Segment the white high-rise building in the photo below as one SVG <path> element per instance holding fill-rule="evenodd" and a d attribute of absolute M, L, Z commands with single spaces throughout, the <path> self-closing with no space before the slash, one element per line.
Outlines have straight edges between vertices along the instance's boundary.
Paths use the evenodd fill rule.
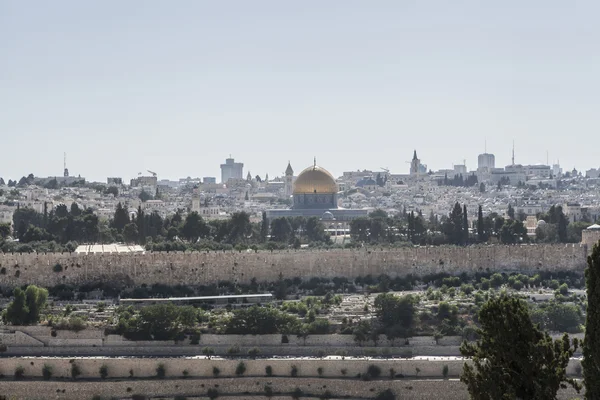
<path fill-rule="evenodd" d="M 483 153 L 478 156 L 478 169 L 483 169 L 485 168 L 489 170 L 495 168 L 495 158 L 494 154 L 487 153 Z"/>
<path fill-rule="evenodd" d="M 225 160 L 225 164 L 220 164 L 221 172 L 221 183 L 227 183 L 229 179 L 239 179 L 239 180 L 243 179 L 243 169 L 244 163 L 236 163 L 234 159 L 230 157 Z"/>

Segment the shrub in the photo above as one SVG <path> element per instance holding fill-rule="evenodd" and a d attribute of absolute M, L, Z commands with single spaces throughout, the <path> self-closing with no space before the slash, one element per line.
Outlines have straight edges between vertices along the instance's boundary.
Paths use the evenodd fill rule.
<path fill-rule="evenodd" d="M 81 370 L 79 366 L 75 363 L 72 363 L 71 366 L 71 375 L 73 379 L 76 379 L 80 374 L 81 376 Z"/>
<path fill-rule="evenodd" d="M 321 376 L 322 378 L 324 371 L 322 367 L 318 367 L 317 372 L 320 378 Z"/>
<path fill-rule="evenodd" d="M 302 390 L 300 388 L 296 387 L 293 391 L 291 395 L 292 398 L 296 400 L 300 399 L 304 394 Z"/>
<path fill-rule="evenodd" d="M 133 378 L 134 374 L 134 373 L 133 369 L 130 369 L 129 372 L 129 377 L 132 378 Z"/>
<path fill-rule="evenodd" d="M 108 376 L 108 366 L 106 365 L 102 365 L 99 369 L 99 371 L 101 379 L 106 379 Z"/>
<path fill-rule="evenodd" d="M 389 371 L 390 379 L 393 379 L 395 376 L 395 370 L 394 368 L 390 368 Z"/>
<path fill-rule="evenodd" d="M 213 348 L 209 347 L 206 347 L 202 348 L 202 352 L 209 360 L 211 356 L 215 354 L 215 352 Z"/>
<path fill-rule="evenodd" d="M 290 373 L 292 377 L 297 377 L 298 373 L 298 369 L 296 365 L 292 365 L 291 368 L 291 369 Z"/>
<path fill-rule="evenodd" d="M 186 370 L 183 370 L 182 373 L 184 379 L 188 378 L 189 376 L 189 372 L 186 368 Z"/>
<path fill-rule="evenodd" d="M 445 379 L 446 377 L 447 379 L 448 375 L 449 370 L 448 365 L 444 365 L 442 370 L 442 374 Z"/>
<path fill-rule="evenodd" d="M 254 359 L 260 354 L 260 349 L 256 347 L 254 347 L 248 350 L 248 356 L 249 356 Z"/>
<path fill-rule="evenodd" d="M 367 375 L 372 378 L 378 378 L 381 374 L 381 370 L 379 366 L 372 364 L 368 366 L 367 371 Z"/>
<path fill-rule="evenodd" d="M 265 393 L 265 396 L 270 398 L 271 397 L 273 396 L 273 390 L 271 386 L 265 385 L 264 389 Z"/>
<path fill-rule="evenodd" d="M 166 375 L 166 368 L 164 364 L 163 363 L 159 363 L 156 369 L 156 377 L 160 379 L 164 378 Z"/>
<path fill-rule="evenodd" d="M 246 366 L 244 362 L 240 361 L 237 366 L 235 372 L 236 375 L 240 376 L 244 374 L 246 370 Z"/>
<path fill-rule="evenodd" d="M 342 368 L 340 372 L 343 373 L 341 374 L 345 376 L 347 374 L 347 370 L 348 369 L 344 368 L 343 369 Z"/>
<path fill-rule="evenodd" d="M 57 273 L 58 273 L 63 271 L 63 268 L 61 264 L 58 263 L 53 266 L 53 271 Z"/>
<path fill-rule="evenodd" d="M 14 375 L 15 380 L 20 380 L 24 378 L 25 369 L 21 366 L 18 366 L 15 368 Z"/>
<path fill-rule="evenodd" d="M 53 372 L 52 370 L 52 366 L 47 364 L 44 364 L 43 368 L 42 366 L 42 371 L 43 379 L 46 380 L 50 380 L 52 376 Z"/>
<path fill-rule="evenodd" d="M 227 351 L 228 354 L 239 354 L 240 352 L 240 347 L 236 344 L 231 346 L 230 346 Z"/>
<path fill-rule="evenodd" d="M 390 389 L 386 389 L 385 391 L 379 393 L 375 398 L 375 400 L 396 400 L 396 396 L 395 395 Z"/>
<path fill-rule="evenodd" d="M 218 377 L 220 373 L 220 369 L 218 367 L 214 366 L 212 370 L 213 375 L 214 377 Z"/>
<path fill-rule="evenodd" d="M 217 389 L 213 388 L 209 388 L 207 392 L 207 397 L 209 397 L 209 399 L 213 400 L 219 397 L 219 393 L 218 393 Z"/>
<path fill-rule="evenodd" d="M 265 372 L 267 376 L 272 376 L 273 374 L 273 370 L 271 366 L 269 365 L 265 367 Z"/>

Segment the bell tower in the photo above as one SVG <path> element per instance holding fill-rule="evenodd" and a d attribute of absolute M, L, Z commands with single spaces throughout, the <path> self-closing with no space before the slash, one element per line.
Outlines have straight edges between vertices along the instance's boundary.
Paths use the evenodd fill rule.
<path fill-rule="evenodd" d="M 289 161 L 288 160 L 288 165 L 285 172 L 285 196 L 288 197 L 292 195 L 293 193 L 293 170 Z"/>

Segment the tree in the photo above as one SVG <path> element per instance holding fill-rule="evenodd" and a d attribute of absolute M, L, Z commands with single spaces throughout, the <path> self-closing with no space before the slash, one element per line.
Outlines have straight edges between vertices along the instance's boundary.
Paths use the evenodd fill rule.
<path fill-rule="evenodd" d="M 589 400 L 600 398 L 600 244 L 595 244 L 592 253 L 588 258 L 588 266 L 585 271 L 588 305 L 587 309 L 585 335 L 583 347 L 583 358 L 582 363 L 584 380 L 586 389 L 585 398 Z"/>
<path fill-rule="evenodd" d="M 209 234 L 209 229 L 201 216 L 196 212 L 192 212 L 188 214 L 181 230 L 181 235 L 186 239 L 192 242 L 196 242 L 199 238 L 204 237 Z"/>
<path fill-rule="evenodd" d="M 384 330 L 388 339 L 392 340 L 399 337 L 407 337 L 410 333 L 413 327 L 415 311 L 415 305 L 419 300 L 412 295 L 398 296 L 388 293 L 377 295 L 374 304 L 376 314 Z"/>
<path fill-rule="evenodd" d="M 248 241 L 248 237 L 252 231 L 252 225 L 250 222 L 250 217 L 248 213 L 242 211 L 233 213 L 229 222 L 230 224 L 230 230 L 228 240 L 228 242 L 233 244 L 240 243 L 245 243 Z"/>
<path fill-rule="evenodd" d="M 271 238 L 273 241 L 286 243 L 290 242 L 293 235 L 293 230 L 289 220 L 284 217 L 274 219 L 271 223 Z"/>
<path fill-rule="evenodd" d="M 14 298 L 13 302 L 11 302 L 3 314 L 3 319 L 7 322 L 14 325 L 25 325 L 39 323 L 40 311 L 45 308 L 48 295 L 48 291 L 44 288 L 40 288 L 34 285 L 29 285 L 24 292 L 19 286 L 15 288 L 13 292 Z"/>
<path fill-rule="evenodd" d="M 515 211 L 511 204 L 509 204 L 508 207 L 507 212 L 507 216 L 511 219 L 515 219 Z"/>
<path fill-rule="evenodd" d="M 464 236 L 463 240 L 463 244 L 468 244 L 469 242 L 469 227 L 467 209 L 466 205 L 463 205 L 463 236 Z"/>
<path fill-rule="evenodd" d="M 480 193 L 484 193 L 486 192 L 486 188 L 485 183 L 481 182 L 483 183 L 480 183 L 479 189 Z"/>
<path fill-rule="evenodd" d="M 9 223 L 0 223 L 0 239 L 6 239 L 11 233 L 11 224 Z"/>
<path fill-rule="evenodd" d="M 266 212 L 262 211 L 262 220 L 260 228 L 260 238 L 262 242 L 265 242 L 267 238 L 269 231 L 269 225 Z"/>
<path fill-rule="evenodd" d="M 482 243 L 487 241 L 487 236 L 484 229 L 484 220 L 483 216 L 482 207 L 483 206 L 479 205 L 478 211 L 477 230 L 477 234 L 478 240 L 481 244 Z"/>
<path fill-rule="evenodd" d="M 146 190 L 142 190 L 140 194 L 139 193 L 139 198 L 142 202 L 146 202 L 146 201 L 154 199 L 153 198 L 153 196 L 145 191 Z"/>
<path fill-rule="evenodd" d="M 6 185 L 4 180 L 1 176 L 0 178 L 0 186 L 4 186 Z"/>
<path fill-rule="evenodd" d="M 530 318 L 527 306 L 522 300 L 505 296 L 501 296 L 490 300 L 480 309 L 479 316 L 481 328 L 477 330 L 480 339 L 474 343 L 463 342 L 460 350 L 462 355 L 472 359 L 472 364 L 464 364 L 461 381 L 465 383 L 472 399 L 498 400 L 505 399 L 556 399 L 558 390 L 568 384 L 579 390 L 579 384 L 573 379 L 567 377 L 566 372 L 569 360 L 579 346 L 576 338 L 572 343 L 566 333 L 562 339 L 552 340 L 548 333 L 540 331 Z"/>
<path fill-rule="evenodd" d="M 123 239 L 128 243 L 137 243 L 139 234 L 137 226 L 135 223 L 131 222 L 126 225 L 123 230 Z"/>
<path fill-rule="evenodd" d="M 456 245 L 460 245 L 464 243 L 464 235 L 463 231 L 464 227 L 463 214 L 463 209 L 458 202 L 456 202 L 446 222 L 444 229 L 445 233 L 448 238 L 449 242 Z"/>
<path fill-rule="evenodd" d="M 130 223 L 129 213 L 126 207 L 123 207 L 120 201 L 117 205 L 112 223 L 112 226 L 121 234 L 126 225 Z"/>

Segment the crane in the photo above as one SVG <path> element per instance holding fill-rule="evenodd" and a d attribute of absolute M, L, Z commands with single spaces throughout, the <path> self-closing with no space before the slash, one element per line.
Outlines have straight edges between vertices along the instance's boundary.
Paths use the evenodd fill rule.
<path fill-rule="evenodd" d="M 146 171 L 148 172 L 154 176 L 155 178 L 157 175 L 157 173 L 149 170 Z"/>
<path fill-rule="evenodd" d="M 380 169 L 381 169 L 387 173 L 388 175 L 390 171 L 389 168 L 380 167 Z"/>

